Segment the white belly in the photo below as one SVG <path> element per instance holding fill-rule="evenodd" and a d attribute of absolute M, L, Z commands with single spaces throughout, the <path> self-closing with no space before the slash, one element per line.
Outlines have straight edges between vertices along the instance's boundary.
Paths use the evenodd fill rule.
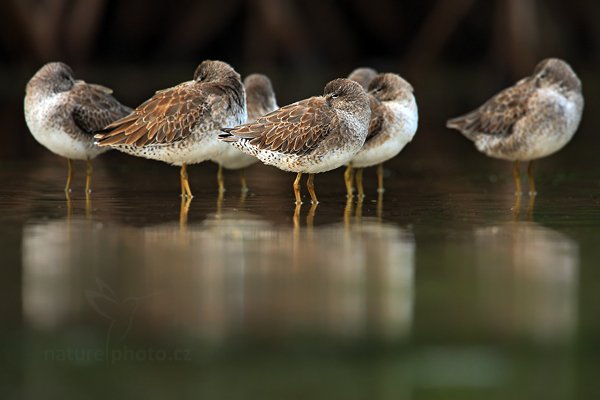
<path fill-rule="evenodd" d="M 218 131 L 205 133 L 195 134 L 186 139 L 176 143 L 172 144 L 151 145 L 140 147 L 129 145 L 117 145 L 113 148 L 130 155 L 160 161 L 173 165 L 181 166 L 182 164 L 191 165 L 218 158 L 221 153 L 226 150 L 227 143 L 220 142 L 217 138 Z"/>
<path fill-rule="evenodd" d="M 25 117 L 27 125 L 34 138 L 45 147 L 54 153 L 66 158 L 78 160 L 82 160 L 91 159 L 108 150 L 108 148 L 101 148 L 94 145 L 92 137 L 87 138 L 83 132 L 80 139 L 65 132 L 65 128 L 76 129 L 73 121 L 59 116 L 62 114 L 68 115 L 65 110 L 61 110 L 64 100 L 60 95 L 56 95 L 48 99 L 32 104 L 25 103 Z"/>
<path fill-rule="evenodd" d="M 366 143 L 356 155 L 352 158 L 352 165 L 357 168 L 364 168 L 379 164 L 391 159 L 398 155 L 403 148 L 412 140 L 416 132 L 418 125 L 418 112 L 414 100 L 408 105 L 399 104 L 396 102 L 389 102 L 385 104 L 388 109 L 393 115 L 393 122 L 384 127 L 385 131 L 380 133 L 381 137 L 376 137 Z"/>

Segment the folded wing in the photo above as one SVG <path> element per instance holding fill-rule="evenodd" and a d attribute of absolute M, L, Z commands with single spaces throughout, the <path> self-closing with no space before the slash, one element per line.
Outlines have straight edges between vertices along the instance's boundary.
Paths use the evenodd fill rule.
<path fill-rule="evenodd" d="M 300 155 L 308 153 L 320 142 L 330 135 L 337 119 L 335 112 L 327 105 L 325 99 L 318 97 L 313 97 L 281 108 L 260 118 L 254 122 L 223 130 L 227 134 L 220 135 L 221 139 L 227 142 L 246 140 L 252 145 L 262 150 L 270 150 L 285 154 L 295 154 Z"/>

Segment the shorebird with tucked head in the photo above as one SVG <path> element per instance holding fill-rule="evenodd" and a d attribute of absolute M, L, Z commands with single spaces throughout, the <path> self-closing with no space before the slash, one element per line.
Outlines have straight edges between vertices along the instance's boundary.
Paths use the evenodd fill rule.
<path fill-rule="evenodd" d="M 494 96 L 477 109 L 463 116 L 448 120 L 447 127 L 458 130 L 470 140 L 474 142 L 477 149 L 488 156 L 513 162 L 513 173 L 517 195 L 521 195 L 521 185 L 519 163 L 529 161 L 528 173 L 530 195 L 536 194 L 533 172 L 533 161 L 551 155 L 564 147 L 571 139 L 579 126 L 584 104 L 581 82 L 573 70 L 565 61 L 553 57 L 542 61 L 536 66 L 532 74 Z"/>
<path fill-rule="evenodd" d="M 87 83 L 81 80 L 76 80 L 70 67 L 60 62 L 52 62 L 43 66 L 27 83 L 24 104 L 25 120 L 30 131 L 36 140 L 55 154 L 65 157 L 68 161 L 68 174 L 65 191 L 68 198 L 73 174 L 72 160 L 83 160 L 87 162 L 86 194 L 90 194 L 92 169 L 91 160 L 109 149 L 99 147 L 94 144 L 94 134 L 112 122 L 128 114 L 131 109 L 123 105 L 111 95 L 112 90 L 99 85 Z"/>
<path fill-rule="evenodd" d="M 154 96 L 139 106 L 129 115 L 107 126 L 101 134 L 96 135 L 99 146 L 109 146 L 128 154 L 164 162 L 181 167 L 180 174 L 182 197 L 192 198 L 186 166 L 217 158 L 227 147 L 217 139 L 221 127 L 240 124 L 246 121 L 246 106 L 245 91 L 239 75 L 231 66 L 223 62 L 206 60 L 197 67 L 192 80 L 180 84 L 174 87 L 158 91 Z"/>
<path fill-rule="evenodd" d="M 360 84 L 364 88 L 362 89 L 368 90 L 369 84 L 375 77 L 378 74 L 377 71 L 372 68 L 368 67 L 359 67 L 354 70 L 348 75 L 348 79 L 352 80 Z"/>
<path fill-rule="evenodd" d="M 244 85 L 246 93 L 247 115 L 247 123 L 255 121 L 260 117 L 278 109 L 275 94 L 270 80 L 266 75 L 260 74 L 250 74 L 244 80 Z M 247 154 L 233 146 L 227 145 L 226 149 L 215 160 L 219 165 L 219 169 L 218 178 L 220 190 L 224 192 L 224 186 L 222 174 L 222 168 L 229 169 L 240 169 L 241 188 L 242 192 L 248 191 L 245 176 L 245 169 L 259 160 L 255 157 Z"/>
<path fill-rule="evenodd" d="M 412 86 L 397 74 L 389 73 L 382 73 L 375 76 L 368 85 L 368 91 L 370 100 L 371 116 L 368 135 L 363 146 L 348 165 L 345 175 L 345 179 L 348 197 L 352 197 L 352 169 L 356 168 L 356 180 L 359 199 L 364 197 L 362 176 L 364 168 L 377 165 L 378 190 L 381 194 L 384 190 L 383 183 L 383 163 L 397 155 L 413 138 L 418 126 L 418 110 Z"/>
<path fill-rule="evenodd" d="M 370 117 L 369 99 L 367 94 L 359 84 L 347 79 L 336 79 L 326 85 L 322 96 L 313 97 L 285 106 L 260 118 L 255 122 L 231 128 L 225 128 L 220 136 L 221 140 L 228 142 L 245 152 L 258 158 L 264 163 L 286 171 L 298 173 L 293 187 L 297 204 L 301 204 L 300 179 L 303 173 L 309 174 L 307 185 L 313 204 L 318 203 L 314 188 L 314 174 L 329 171 L 346 164 L 360 150 L 367 136 Z"/>

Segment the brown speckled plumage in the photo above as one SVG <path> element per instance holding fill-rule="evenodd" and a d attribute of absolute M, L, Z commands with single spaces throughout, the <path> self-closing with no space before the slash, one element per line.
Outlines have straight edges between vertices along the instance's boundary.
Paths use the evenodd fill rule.
<path fill-rule="evenodd" d="M 374 78 L 377 74 L 377 71 L 369 67 L 362 67 L 354 69 L 348 76 L 348 79 L 352 80 L 358 83 L 366 90 L 368 89 L 369 85 Z"/>
<path fill-rule="evenodd" d="M 352 160 L 352 165 L 357 168 L 364 168 L 382 163 L 396 156 L 413 137 L 417 129 L 418 123 L 418 111 L 412 87 L 408 82 L 398 75 L 393 73 L 382 73 L 375 76 L 369 84 L 369 93 L 371 113 L 371 118 L 368 135 L 364 145 Z"/>
<path fill-rule="evenodd" d="M 583 107 L 583 97 L 581 93 L 581 82 L 568 64 L 560 59 L 545 59 L 537 65 L 532 75 L 521 80 L 513 86 L 502 91 L 472 112 L 460 117 L 448 120 L 447 127 L 458 130 L 475 143 L 478 149 L 489 156 L 514 161 L 526 161 L 544 157 L 557 151 L 568 143 L 578 127 Z"/>
<path fill-rule="evenodd" d="M 260 117 L 277 109 L 278 108 L 274 91 L 270 80 L 267 76 L 260 74 L 251 74 L 246 77 L 244 81 L 244 86 L 246 91 L 247 103 L 247 108 L 248 122 L 254 121 Z"/>
<path fill-rule="evenodd" d="M 255 153 L 265 150 L 283 155 L 292 155 L 300 157 L 310 154 L 319 148 L 319 152 L 335 151 L 335 148 L 327 148 L 335 143 L 340 145 L 339 138 L 343 143 L 345 136 L 348 140 L 364 143 L 367 131 L 360 125 L 343 117 L 340 111 L 351 113 L 353 118 L 357 118 L 366 123 L 365 115 L 371 116 L 368 107 L 368 96 L 360 86 L 353 82 L 346 79 L 338 79 L 331 82 L 325 87 L 324 96 L 314 97 L 288 105 L 260 118 L 255 122 L 228 129 L 223 129 L 227 134 L 221 135 L 221 139 L 227 142 L 244 143 L 250 151 Z"/>
<path fill-rule="evenodd" d="M 205 61 L 197 69 L 192 80 L 168 89 L 158 91 L 154 96 L 139 106 L 129 115 L 107 126 L 104 134 L 95 136 L 101 146 L 132 145 L 138 147 L 173 144 L 188 138 L 199 128 L 204 132 L 216 131 L 225 123 L 230 114 L 241 114 L 244 107 L 244 91 L 238 74 L 225 63 L 213 61 Z"/>
<path fill-rule="evenodd" d="M 249 144 L 255 146 L 261 150 L 277 151 L 283 154 L 293 154 L 302 155 L 312 150 L 315 145 L 332 131 L 332 127 L 337 121 L 337 115 L 327 110 L 325 98 L 311 98 L 281 108 L 277 111 L 260 118 L 254 123 L 248 124 L 226 131 L 233 133 L 237 137 L 249 140 Z"/>
<path fill-rule="evenodd" d="M 129 115 L 107 126 L 102 134 L 95 135 L 100 146 L 110 146 L 128 154 L 161 161 L 182 167 L 180 172 L 183 197 L 192 197 L 187 174 L 186 166 L 218 158 L 228 147 L 216 138 L 221 127 L 243 123 L 247 119 L 245 91 L 238 73 L 229 64 L 219 61 L 205 60 L 197 68 L 191 81 L 182 83 L 174 87 L 158 91 L 154 96 L 139 106 Z"/>
<path fill-rule="evenodd" d="M 26 86 L 25 107 L 25 118 L 32 134 L 39 142 L 55 153 L 70 159 L 89 159 L 106 150 L 100 149 L 94 145 L 93 134 L 108 124 L 128 114 L 132 110 L 123 105 L 112 96 L 112 90 L 100 85 L 90 84 L 80 80 L 75 80 L 71 68 L 62 62 L 54 62 L 44 65 L 31 79 Z"/>
<path fill-rule="evenodd" d="M 318 202 L 314 190 L 312 174 L 328 171 L 346 164 L 361 147 L 366 139 L 370 117 L 369 99 L 367 94 L 358 83 L 347 79 L 337 79 L 326 84 L 323 96 L 314 97 L 291 104 L 259 118 L 254 122 L 231 128 L 224 128 L 220 139 L 233 145 L 239 149 L 258 158 L 266 164 L 275 166 L 283 170 L 298 173 L 294 187 L 297 205 L 301 203 L 299 188 L 299 181 L 302 173 L 310 174 L 308 184 L 313 203 Z"/>
<path fill-rule="evenodd" d="M 271 112 L 278 108 L 274 91 L 270 79 L 266 76 L 262 74 L 250 74 L 244 80 L 244 85 L 246 93 L 247 117 L 246 122 L 253 122 L 258 118 Z M 257 158 L 247 154 L 231 145 L 226 145 L 226 149 L 217 156 L 213 161 L 219 164 L 219 166 L 228 169 L 243 169 L 257 162 Z M 241 172 L 242 190 L 247 190 L 246 183 L 243 171 Z M 219 179 L 222 185 L 222 178 Z"/>

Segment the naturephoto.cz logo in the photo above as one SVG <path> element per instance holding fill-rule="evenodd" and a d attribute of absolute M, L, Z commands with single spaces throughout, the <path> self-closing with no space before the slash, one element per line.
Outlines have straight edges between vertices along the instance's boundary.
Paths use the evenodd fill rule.
<path fill-rule="evenodd" d="M 106 284 L 101 280 L 96 278 L 97 288 L 85 291 L 85 296 L 89 304 L 98 314 L 108 321 L 107 331 L 103 348 L 85 348 L 75 347 L 48 349 L 44 351 L 44 361 L 58 361 L 84 363 L 105 362 L 109 363 L 130 362 L 152 362 L 191 361 L 191 351 L 187 349 L 139 348 L 131 348 L 123 343 L 133 325 L 136 312 L 150 299 L 155 296 L 154 294 L 121 298 Z"/>

